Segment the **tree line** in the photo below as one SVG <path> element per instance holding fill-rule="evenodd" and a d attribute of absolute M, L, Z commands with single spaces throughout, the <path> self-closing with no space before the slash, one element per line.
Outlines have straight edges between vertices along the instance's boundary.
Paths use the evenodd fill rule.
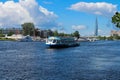
<path fill-rule="evenodd" d="M 120 28 L 120 13 L 118 12 L 116 12 L 112 17 L 112 23 L 115 24 L 116 27 L 119 28 Z"/>
<path fill-rule="evenodd" d="M 118 28 L 120 29 L 120 12 L 116 12 L 112 17 L 111 20 L 112 18 L 112 23 Z M 113 35 L 115 36 L 110 36 L 109 39 L 116 40 L 120 40 L 120 36 L 117 34 Z"/>
<path fill-rule="evenodd" d="M 36 35 L 34 36 L 39 36 L 39 29 L 35 28 L 34 24 L 32 23 L 25 23 L 21 25 L 23 30 L 23 35 L 28 35 L 33 36 Z M 62 36 L 62 37 L 66 36 L 70 36 L 78 38 L 80 37 L 79 31 L 76 31 L 70 34 L 63 33 L 59 33 L 57 30 L 53 31 L 49 29 L 46 31 L 51 32 L 52 32 L 52 34 L 48 36 Z M 118 12 L 117 12 L 112 16 L 111 20 L 112 18 L 112 23 L 115 24 L 116 27 L 119 28 L 120 28 L 120 13 Z M 120 39 L 120 36 L 118 35 L 114 36 L 111 36 L 107 37 L 103 36 L 105 37 L 98 36 L 98 38 L 102 40 L 107 40 L 105 39 L 109 40 Z"/>
<path fill-rule="evenodd" d="M 22 33 L 21 34 L 25 36 L 27 35 L 34 36 L 39 36 L 43 38 L 45 37 L 43 36 L 41 36 L 41 32 L 39 28 L 35 28 L 35 27 L 34 23 L 28 22 L 27 23 L 21 24 L 22 29 Z M 48 30 L 44 30 L 44 32 L 46 32 L 47 37 L 52 36 L 62 36 L 60 37 L 70 36 L 79 38 L 80 36 L 79 31 L 76 31 L 70 34 L 64 33 L 59 33 L 57 30 L 53 31 L 49 29 Z M 13 33 L 14 35 L 16 31 L 8 30 L 10 31 L 6 34 L 9 36 L 13 35 Z M 2 33 L 2 29 L 0 29 L 0 37 L 4 37 L 6 36 Z"/>

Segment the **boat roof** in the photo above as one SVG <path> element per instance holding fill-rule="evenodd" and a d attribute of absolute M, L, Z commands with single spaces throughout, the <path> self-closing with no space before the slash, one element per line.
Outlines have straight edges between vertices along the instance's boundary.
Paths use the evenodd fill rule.
<path fill-rule="evenodd" d="M 65 40 L 74 40 L 74 38 L 72 37 L 48 37 L 48 39 L 51 39 L 62 40 L 60 39 Z"/>
<path fill-rule="evenodd" d="M 62 38 L 58 37 L 48 37 L 48 39 L 55 39 L 60 40 Z"/>

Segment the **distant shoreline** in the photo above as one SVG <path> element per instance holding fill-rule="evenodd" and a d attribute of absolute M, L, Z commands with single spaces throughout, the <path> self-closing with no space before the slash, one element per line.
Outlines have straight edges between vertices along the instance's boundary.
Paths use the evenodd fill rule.
<path fill-rule="evenodd" d="M 17 41 L 14 39 L 8 38 L 0 37 L 0 41 Z"/>

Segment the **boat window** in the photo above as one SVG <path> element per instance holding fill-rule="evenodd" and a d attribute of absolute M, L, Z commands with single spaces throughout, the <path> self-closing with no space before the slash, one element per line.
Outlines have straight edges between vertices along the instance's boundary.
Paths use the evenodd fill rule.
<path fill-rule="evenodd" d="M 53 39 L 53 43 L 56 43 L 58 41 L 54 40 Z"/>
<path fill-rule="evenodd" d="M 52 40 L 50 39 L 47 41 L 52 42 Z"/>
<path fill-rule="evenodd" d="M 57 43 L 60 43 L 60 40 L 57 40 Z"/>

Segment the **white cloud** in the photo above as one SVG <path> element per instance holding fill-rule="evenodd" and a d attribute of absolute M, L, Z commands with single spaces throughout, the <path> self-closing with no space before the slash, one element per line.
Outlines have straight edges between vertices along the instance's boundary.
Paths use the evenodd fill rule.
<path fill-rule="evenodd" d="M 32 17 L 31 19 L 29 12 L 23 8 L 20 4 L 16 3 L 15 3 L 12 1 L 8 1 L 5 3 L 1 3 L 0 6 L 0 23 L 4 25 L 7 24 L 8 25 L 13 23 L 13 24 L 17 23 L 15 24 L 22 23 L 22 21 L 32 21 Z"/>
<path fill-rule="evenodd" d="M 45 4 L 54 4 L 52 2 L 44 1 L 42 2 Z"/>
<path fill-rule="evenodd" d="M 54 18 L 56 15 L 56 17 L 58 16 L 53 13 L 55 12 L 51 12 L 49 11 L 45 8 L 41 6 L 39 6 L 39 9 L 44 15 L 49 16 L 49 17 L 54 15 Z"/>
<path fill-rule="evenodd" d="M 84 25 L 73 25 L 72 28 L 74 30 L 81 30 L 86 29 L 86 26 Z"/>
<path fill-rule="evenodd" d="M 111 16 L 117 9 L 117 5 L 114 5 L 110 3 L 102 2 L 92 3 L 94 2 L 89 3 L 85 2 L 78 2 L 78 3 L 71 5 L 69 9 L 72 10 L 83 12 L 94 14 L 98 15 L 107 16 Z"/>
<path fill-rule="evenodd" d="M 56 22 L 57 15 L 55 14 L 53 13 L 55 12 L 48 11 L 48 10 L 37 3 L 36 0 L 19 0 L 19 2 L 15 2 L 11 0 L 5 2 L 4 3 L 2 2 L 0 2 L 0 24 L 3 25 L 10 25 L 10 24 L 14 25 L 12 24 L 16 25 L 20 25 L 25 22 L 32 22 L 36 25 L 40 26 L 41 27 L 46 27 L 48 28 L 58 26 L 58 24 Z"/>

